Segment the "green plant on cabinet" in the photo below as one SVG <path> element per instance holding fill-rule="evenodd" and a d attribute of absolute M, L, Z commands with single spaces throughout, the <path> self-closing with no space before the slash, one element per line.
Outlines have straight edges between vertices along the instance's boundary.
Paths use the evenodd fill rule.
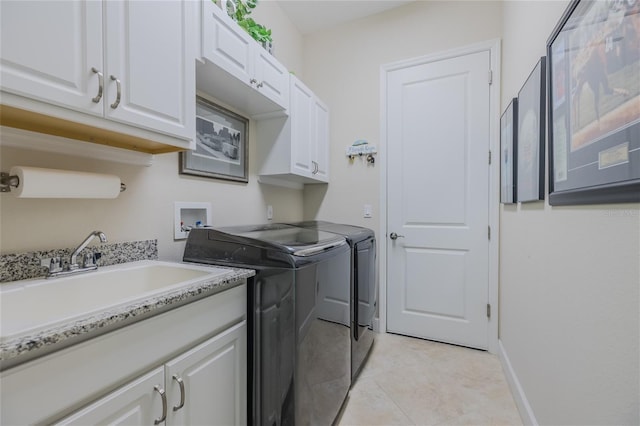
<path fill-rule="evenodd" d="M 249 16 L 253 10 L 257 7 L 258 0 L 226 0 L 236 6 L 231 10 L 227 9 L 231 16 L 251 37 L 264 46 L 273 42 L 271 29 L 268 29 L 263 25 L 256 23 L 254 19 Z"/>

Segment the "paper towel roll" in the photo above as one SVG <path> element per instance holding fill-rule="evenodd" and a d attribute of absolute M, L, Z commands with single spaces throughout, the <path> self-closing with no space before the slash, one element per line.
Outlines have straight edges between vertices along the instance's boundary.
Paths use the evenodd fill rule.
<path fill-rule="evenodd" d="M 15 166 L 10 169 L 10 176 L 18 176 L 19 180 L 18 187 L 10 191 L 18 198 L 116 198 L 120 192 L 120 177 L 112 175 L 31 167 Z"/>

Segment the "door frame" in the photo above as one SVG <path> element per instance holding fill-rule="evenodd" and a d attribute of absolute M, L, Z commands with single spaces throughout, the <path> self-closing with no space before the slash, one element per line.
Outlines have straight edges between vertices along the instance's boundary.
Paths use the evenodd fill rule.
<path fill-rule="evenodd" d="M 500 178 L 499 174 L 500 156 L 499 132 L 500 114 L 500 63 L 500 39 L 493 39 L 463 47 L 382 65 L 380 71 L 380 152 L 387 152 L 387 78 L 389 73 L 399 69 L 485 51 L 489 51 L 492 83 L 490 87 L 490 109 L 489 148 L 492 154 L 489 175 L 489 225 L 491 229 L 491 237 L 489 241 L 489 258 L 488 301 L 491 306 L 491 316 L 489 320 L 488 352 L 498 354 L 499 312 L 499 204 Z M 376 330 L 383 333 L 387 331 L 387 198 L 387 156 L 383 155 L 379 157 L 380 189 L 380 220 L 378 234 L 384 243 L 379 244 L 379 315 Z"/>

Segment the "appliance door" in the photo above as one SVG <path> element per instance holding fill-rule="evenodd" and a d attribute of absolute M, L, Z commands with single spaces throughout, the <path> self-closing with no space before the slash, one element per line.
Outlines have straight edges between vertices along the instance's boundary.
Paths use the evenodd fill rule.
<path fill-rule="evenodd" d="M 375 270 L 376 249 L 375 238 L 371 238 L 357 243 L 354 248 L 353 261 L 354 265 L 353 304 L 353 313 L 354 317 L 352 330 L 352 377 L 355 378 L 359 372 L 373 342 L 373 324 L 377 303 L 376 277 Z"/>
<path fill-rule="evenodd" d="M 273 268 L 260 268 L 256 270 L 255 284 L 249 293 L 248 304 L 249 310 L 249 318 L 253 320 L 250 330 L 252 356 L 249 362 L 249 377 L 251 401 L 249 407 L 253 424 L 268 426 L 274 425 L 285 426 L 295 426 L 294 413 L 294 378 L 296 349 L 295 345 L 294 292 L 295 274 L 293 269 Z"/>
<path fill-rule="evenodd" d="M 344 246 L 325 259 L 296 271 L 295 297 L 297 346 L 295 420 L 295 425 L 329 425 L 333 424 L 347 395 L 351 383 L 350 364 L 350 265 L 351 251 L 348 246 Z"/>

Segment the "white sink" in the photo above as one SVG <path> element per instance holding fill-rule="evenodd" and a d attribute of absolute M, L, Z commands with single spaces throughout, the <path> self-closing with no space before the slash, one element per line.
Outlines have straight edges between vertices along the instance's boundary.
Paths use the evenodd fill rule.
<path fill-rule="evenodd" d="M 210 280 L 232 272 L 226 269 L 204 266 L 158 261 L 141 261 L 117 265 L 102 267 L 96 271 L 56 278 L 26 280 L 0 284 L 0 340 L 5 340 L 28 332 L 45 328 L 76 318 L 85 317 L 92 314 L 145 299 L 157 294 L 167 292 Z"/>

